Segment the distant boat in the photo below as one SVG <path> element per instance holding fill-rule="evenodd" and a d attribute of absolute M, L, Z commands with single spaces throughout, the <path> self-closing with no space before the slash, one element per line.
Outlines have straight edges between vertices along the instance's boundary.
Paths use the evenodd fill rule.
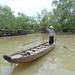
<path fill-rule="evenodd" d="M 32 48 L 19 52 L 15 53 L 11 55 L 4 55 L 3 58 L 9 62 L 12 63 L 20 63 L 29 62 L 34 60 L 38 58 L 47 53 L 54 48 L 55 48 L 55 42 L 51 45 L 50 46 L 48 42 L 41 44 Z"/>

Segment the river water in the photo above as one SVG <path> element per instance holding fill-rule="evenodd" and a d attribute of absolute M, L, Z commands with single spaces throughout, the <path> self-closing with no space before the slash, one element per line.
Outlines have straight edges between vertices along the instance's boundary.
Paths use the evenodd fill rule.
<path fill-rule="evenodd" d="M 32 62 L 21 64 L 14 66 L 15 65 L 11 66 L 12 65 L 3 59 L 3 55 L 9 55 L 16 52 L 17 51 L 18 51 L 23 48 L 25 49 L 26 47 L 26 49 L 32 47 L 33 45 L 33 47 L 44 42 L 48 41 L 48 34 L 29 34 L 27 35 L 16 36 L 8 37 L 0 37 L 0 75 L 75 75 L 75 35 L 69 34 L 70 35 L 66 34 L 68 35 L 62 34 L 57 34 L 56 37 L 56 45 L 55 49 L 54 49 L 50 52 L 42 57 L 41 57 L 38 59 Z"/>

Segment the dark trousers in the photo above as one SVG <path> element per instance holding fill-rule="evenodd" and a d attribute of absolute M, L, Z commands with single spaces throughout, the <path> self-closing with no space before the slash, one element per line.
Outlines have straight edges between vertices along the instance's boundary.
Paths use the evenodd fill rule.
<path fill-rule="evenodd" d="M 49 39 L 49 44 L 53 44 L 54 40 L 54 36 L 50 36 Z"/>

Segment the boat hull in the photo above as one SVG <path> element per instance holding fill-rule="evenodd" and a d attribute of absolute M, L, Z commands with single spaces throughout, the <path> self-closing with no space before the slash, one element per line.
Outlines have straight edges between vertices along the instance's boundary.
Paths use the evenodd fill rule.
<path fill-rule="evenodd" d="M 15 53 L 17 54 L 9 55 L 11 56 L 4 55 L 3 58 L 9 62 L 14 63 L 23 63 L 32 61 L 42 56 L 50 51 L 54 48 L 55 48 L 55 43 L 51 44 L 53 45 L 48 45 L 47 47 L 39 49 L 40 50 L 37 50 L 30 55 L 28 56 L 20 56 L 22 55 Z M 33 47 L 32 51 L 34 49 Z M 36 49 L 38 46 L 35 48 Z M 47 44 L 48 44 L 48 43 L 47 42 Z M 43 47 L 43 44 L 42 45 Z M 45 43 L 45 45 L 46 45 L 46 44 Z"/>

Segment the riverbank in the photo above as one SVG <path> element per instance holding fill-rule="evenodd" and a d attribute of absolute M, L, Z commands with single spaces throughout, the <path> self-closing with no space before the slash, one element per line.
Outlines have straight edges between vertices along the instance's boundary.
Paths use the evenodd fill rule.
<path fill-rule="evenodd" d="M 4 30 L 0 30 L 0 37 L 13 36 L 24 35 L 34 33 L 40 33 L 44 34 L 48 32 L 40 32 L 42 31 L 36 32 L 26 32 L 22 30 L 12 31 Z M 71 32 L 56 32 L 56 34 L 75 34 L 75 33 Z"/>
<path fill-rule="evenodd" d="M 24 35 L 28 33 L 26 32 L 21 30 L 15 31 L 10 31 L 4 30 L 0 30 L 0 37 L 11 36 Z"/>

